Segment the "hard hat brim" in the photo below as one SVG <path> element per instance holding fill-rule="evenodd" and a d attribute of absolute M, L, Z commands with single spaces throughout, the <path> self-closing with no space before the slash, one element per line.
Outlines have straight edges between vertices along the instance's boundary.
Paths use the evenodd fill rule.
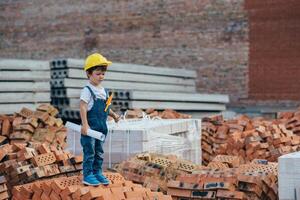
<path fill-rule="evenodd" d="M 106 66 L 107 67 L 113 63 L 110 61 L 106 61 L 108 62 L 101 63 L 97 65 L 93 66 L 84 67 L 85 72 L 86 71 L 91 68 L 97 66 Z"/>

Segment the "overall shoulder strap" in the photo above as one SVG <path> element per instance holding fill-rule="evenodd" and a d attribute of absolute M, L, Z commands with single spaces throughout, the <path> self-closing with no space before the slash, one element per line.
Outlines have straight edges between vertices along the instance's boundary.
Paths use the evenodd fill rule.
<path fill-rule="evenodd" d="M 96 99 L 96 96 L 92 90 L 89 86 L 86 86 L 86 89 L 87 87 L 90 92 L 94 100 Z"/>
<path fill-rule="evenodd" d="M 106 95 L 106 101 L 109 97 L 109 90 L 105 88 L 104 88 Z"/>

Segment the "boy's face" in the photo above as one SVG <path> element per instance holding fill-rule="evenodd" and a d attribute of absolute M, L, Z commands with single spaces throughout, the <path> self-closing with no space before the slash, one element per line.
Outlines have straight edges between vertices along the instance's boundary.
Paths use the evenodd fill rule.
<path fill-rule="evenodd" d="M 105 72 L 106 71 L 99 69 L 94 70 L 90 75 L 89 73 L 89 79 L 94 85 L 98 85 L 104 80 Z"/>

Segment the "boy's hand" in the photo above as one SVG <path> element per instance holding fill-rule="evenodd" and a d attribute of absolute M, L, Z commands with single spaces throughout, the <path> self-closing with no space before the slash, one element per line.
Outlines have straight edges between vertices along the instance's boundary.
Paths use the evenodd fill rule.
<path fill-rule="evenodd" d="M 113 117 L 114 119 L 114 120 L 116 123 L 119 122 L 121 117 L 119 116 L 121 115 L 116 114 L 115 113 Z"/>
<path fill-rule="evenodd" d="M 87 135 L 87 130 L 90 128 L 89 125 L 82 125 L 81 130 L 81 134 L 83 135 Z"/>

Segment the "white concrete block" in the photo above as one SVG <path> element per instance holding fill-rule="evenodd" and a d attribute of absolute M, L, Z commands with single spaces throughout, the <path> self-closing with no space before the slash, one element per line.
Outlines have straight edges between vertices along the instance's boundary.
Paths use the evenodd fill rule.
<path fill-rule="evenodd" d="M 300 186 L 300 152 L 295 152 L 293 153 L 284 155 L 280 157 L 279 158 L 279 172 L 278 176 L 279 194 L 279 199 L 282 200 L 295 200 L 297 196 L 296 191 Z M 299 195 L 297 199 L 300 199 Z"/>

